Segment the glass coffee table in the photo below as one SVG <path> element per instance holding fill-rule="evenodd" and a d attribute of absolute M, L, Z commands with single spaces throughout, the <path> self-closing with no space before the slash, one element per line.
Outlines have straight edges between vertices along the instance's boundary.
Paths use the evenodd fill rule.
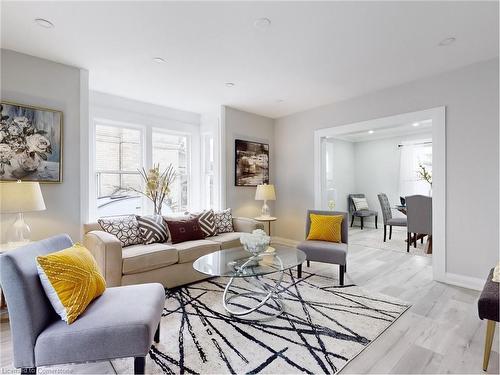
<path fill-rule="evenodd" d="M 272 320 L 284 312 L 284 306 L 280 296 L 280 287 L 285 271 L 301 264 L 307 259 L 303 251 L 291 247 L 276 245 L 273 252 L 267 251 L 255 256 L 246 251 L 242 247 L 219 251 L 199 257 L 193 264 L 194 269 L 206 275 L 230 278 L 223 293 L 223 307 L 229 314 L 243 319 L 259 321 Z M 242 291 L 238 288 L 231 288 L 236 278 L 244 278 L 256 288 L 249 291 Z M 261 309 L 267 302 L 273 306 L 273 313 L 268 313 L 264 316 L 253 318 L 248 315 Z M 276 280 L 270 279 L 271 283 L 267 283 L 263 280 L 263 276 L 278 273 Z M 249 301 L 257 301 L 255 305 L 247 306 Z"/>

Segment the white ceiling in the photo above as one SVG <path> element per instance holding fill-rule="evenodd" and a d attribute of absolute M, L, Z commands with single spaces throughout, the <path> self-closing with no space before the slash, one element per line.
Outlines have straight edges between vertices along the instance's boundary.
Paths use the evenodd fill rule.
<path fill-rule="evenodd" d="M 333 137 L 332 138 L 356 143 L 397 137 L 403 137 L 422 134 L 429 135 L 432 131 L 432 120 L 427 120 L 416 123 L 411 123 L 395 124 L 381 128 L 379 127 L 371 133 L 365 130 L 361 131 L 349 132 Z M 416 126 L 413 124 L 419 124 Z"/>
<path fill-rule="evenodd" d="M 314 107 L 449 70 L 498 56 L 498 2 L 346 2 L 192 2 L 27 2 L 1 1 L 1 44 L 5 48 L 88 69 L 92 89 L 161 105 L 203 113 L 215 111 L 222 104 L 275 118 Z M 267 30 L 259 30 L 252 25 L 259 17 L 267 17 L 273 22 Z M 32 21 L 38 17 L 45 18 L 56 24 L 54 29 L 43 29 Z M 438 47 L 439 42 L 450 35 L 456 37 L 456 43 L 446 47 Z M 152 57 L 165 57 L 167 64 L 153 63 Z M 224 82 L 235 82 L 235 87 L 226 88 Z"/>

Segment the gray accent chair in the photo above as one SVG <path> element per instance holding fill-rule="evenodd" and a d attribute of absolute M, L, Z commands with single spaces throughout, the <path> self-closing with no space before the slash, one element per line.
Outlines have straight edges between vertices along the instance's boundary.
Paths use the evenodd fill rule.
<path fill-rule="evenodd" d="M 313 240 L 304 240 L 296 247 L 301 250 L 306 254 L 307 266 L 309 266 L 311 261 L 316 261 L 325 263 L 338 264 L 339 266 L 339 279 L 340 285 L 344 285 L 344 273 L 346 272 L 348 244 L 348 214 L 344 212 L 313 210 L 307 210 L 306 227 L 306 239 L 309 233 L 311 223 L 310 220 L 310 214 L 329 215 L 344 215 L 341 228 L 341 243 L 337 243 L 325 241 Z M 300 279 L 302 272 L 302 265 L 298 265 L 298 276 Z"/>
<path fill-rule="evenodd" d="M 417 234 L 432 236 L 432 197 L 421 195 L 406 196 L 407 214 L 407 252 L 409 252 L 411 242 L 414 242 L 414 248 L 417 244 Z M 412 238 L 412 233 L 414 234 Z"/>
<path fill-rule="evenodd" d="M 0 256 L 0 281 L 8 306 L 13 347 L 13 363 L 16 368 L 21 368 L 22 373 L 36 373 L 36 368 L 40 366 L 99 361 L 127 357 L 134 357 L 134 372 L 144 374 L 145 360 L 153 341 L 159 342 L 159 324 L 164 306 L 165 296 L 164 288 L 159 284 L 147 284 L 109 288 L 88 306 L 86 310 L 76 321 L 69 325 L 56 314 L 43 289 L 37 272 L 36 257 L 64 249 L 72 246 L 72 242 L 68 235 L 58 235 L 5 253 Z"/>
<path fill-rule="evenodd" d="M 358 210 L 356 208 L 354 202 L 352 198 L 365 198 L 365 194 L 349 194 L 348 199 L 348 203 L 349 211 L 351 215 L 351 227 L 353 226 L 355 217 L 360 217 L 360 225 L 362 230 L 364 227 L 364 218 L 374 216 L 375 218 L 375 228 L 379 229 L 378 228 L 378 212 L 376 211 L 366 209 Z"/>
<path fill-rule="evenodd" d="M 387 226 L 391 227 L 390 228 L 389 235 L 389 241 L 392 237 L 392 227 L 394 226 L 407 227 L 407 217 L 397 218 L 392 218 L 392 209 L 390 203 L 386 194 L 381 192 L 378 196 L 383 216 L 384 228 L 384 242 L 386 242 L 387 230 Z"/>

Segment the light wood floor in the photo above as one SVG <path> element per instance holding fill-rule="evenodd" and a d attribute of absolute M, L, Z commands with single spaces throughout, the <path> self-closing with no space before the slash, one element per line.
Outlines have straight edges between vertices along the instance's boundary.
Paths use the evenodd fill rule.
<path fill-rule="evenodd" d="M 391 246 L 399 246 L 397 234 L 393 244 L 381 246 L 376 234 L 381 238 L 383 231 L 353 229 L 351 233 L 353 240 L 349 247 L 347 282 L 352 282 L 366 289 L 396 297 L 412 304 L 411 308 L 375 341 L 343 369 L 342 373 L 348 374 L 363 373 L 456 373 L 478 374 L 482 372 L 482 357 L 486 324 L 477 317 L 477 304 L 478 292 L 432 281 L 432 257 L 410 254 L 398 249 L 391 249 Z M 12 353 L 9 327 L 8 323 L 1 323 L 0 332 L 0 367 L 11 368 Z M 76 373 L 115 373 L 109 362 L 56 367 Z M 497 329 L 491 355 L 488 373 L 499 374 L 499 333 Z M 324 272 L 336 273 L 338 268 L 324 265 Z"/>

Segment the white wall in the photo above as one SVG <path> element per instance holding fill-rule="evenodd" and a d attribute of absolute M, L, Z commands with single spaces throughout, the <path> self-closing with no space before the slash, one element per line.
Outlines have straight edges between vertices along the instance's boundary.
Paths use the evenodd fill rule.
<path fill-rule="evenodd" d="M 489 269 L 498 261 L 499 229 L 498 205 L 499 201 L 499 161 L 498 58 L 453 71 L 386 89 L 360 97 L 328 105 L 275 120 L 275 131 L 276 147 L 275 151 L 276 183 L 279 187 L 280 195 L 277 201 L 277 215 L 280 219 L 276 222 L 275 231 L 277 236 L 299 240 L 303 237 L 305 211 L 314 205 L 313 136 L 314 130 L 441 106 L 446 106 L 447 147 L 446 151 L 447 239 L 447 255 L 446 264 L 447 272 L 478 278 L 485 278 Z"/>
<path fill-rule="evenodd" d="M 356 190 L 355 179 L 355 162 L 354 145 L 352 142 L 336 139 L 330 139 L 325 142 L 325 146 L 327 153 L 326 157 L 329 159 L 329 165 L 331 165 L 332 178 L 335 191 L 335 193 L 327 192 L 324 195 L 324 201 L 325 207 L 328 207 L 328 202 L 331 198 L 335 200 L 335 209 L 341 211 L 348 211 L 348 205 L 347 196 Z"/>
<path fill-rule="evenodd" d="M 263 202 L 254 200 L 256 188 L 235 186 L 235 139 L 239 139 L 264 143 L 269 143 L 270 165 L 270 184 L 274 183 L 276 173 L 274 160 L 276 155 L 274 147 L 274 120 L 269 118 L 242 111 L 229 107 L 224 107 L 222 111 L 224 137 L 226 146 L 225 151 L 226 182 L 225 197 L 225 206 L 233 209 L 233 215 L 237 216 L 252 217 L 259 216 Z M 280 200 L 280 186 L 276 185 L 276 191 L 277 199 Z M 274 212 L 274 202 L 269 202 L 272 215 Z"/>
<path fill-rule="evenodd" d="M 87 123 L 81 123 L 81 114 L 89 111 L 84 96 L 89 92 L 86 78 L 87 72 L 76 68 L 8 50 L 1 49 L 1 99 L 18 103 L 55 109 L 63 112 L 63 181 L 59 184 L 40 184 L 47 209 L 44 211 L 26 214 L 25 217 L 32 230 L 32 239 L 40 239 L 60 233 L 67 233 L 75 240 L 79 240 L 81 227 L 80 190 L 81 185 L 80 164 L 80 127 L 86 127 Z M 6 241 L 5 232 L 12 219 L 12 215 L 1 215 L 1 233 L 0 242 Z"/>

